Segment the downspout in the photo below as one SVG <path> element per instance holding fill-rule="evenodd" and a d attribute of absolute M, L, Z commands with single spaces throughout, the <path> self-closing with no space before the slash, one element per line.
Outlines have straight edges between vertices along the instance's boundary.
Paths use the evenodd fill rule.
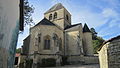
<path fill-rule="evenodd" d="M 19 10 L 20 10 L 19 20 L 20 19 L 19 21 L 19 26 L 20 24 L 19 29 L 21 31 L 25 30 L 24 29 L 24 0 L 20 0 L 19 8 L 20 6 Z"/>

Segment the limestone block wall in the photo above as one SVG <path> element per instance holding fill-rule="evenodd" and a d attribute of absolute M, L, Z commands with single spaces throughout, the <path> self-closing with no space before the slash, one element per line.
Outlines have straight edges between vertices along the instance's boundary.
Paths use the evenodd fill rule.
<path fill-rule="evenodd" d="M 48 19 L 49 20 L 49 15 L 52 14 L 52 20 L 50 20 L 52 22 L 56 24 L 62 28 L 64 29 L 67 25 L 71 25 L 71 16 L 69 12 L 64 8 L 61 8 L 61 9 L 54 11 L 44 14 L 44 17 Z M 57 12 L 57 18 L 55 19 L 53 19 L 54 13 Z M 66 19 L 66 15 L 68 15 L 68 18 L 69 20 Z"/>
<path fill-rule="evenodd" d="M 29 53 L 29 49 L 30 39 L 30 34 L 28 37 L 23 40 L 22 53 L 24 54 L 28 54 Z"/>
<path fill-rule="evenodd" d="M 66 39 L 65 43 L 66 43 L 65 47 L 66 45 L 66 55 L 68 56 L 68 60 L 66 60 L 72 64 L 75 63 L 79 63 L 84 61 L 83 58 L 82 54 L 83 56 L 83 45 L 82 41 L 83 37 L 82 30 L 82 26 L 80 25 L 77 26 L 72 28 L 67 29 L 66 32 L 65 39 L 66 37 L 65 41 Z"/>
<path fill-rule="evenodd" d="M 64 26 L 66 27 L 67 25 L 71 25 L 71 14 L 67 11 L 69 10 L 64 9 L 64 22 L 65 22 Z M 67 17 L 68 15 L 68 19 L 67 21 Z"/>
<path fill-rule="evenodd" d="M 53 17 L 55 12 L 57 12 L 57 19 L 65 18 L 64 17 L 64 8 L 62 8 L 56 11 L 50 12 L 46 14 L 44 14 L 44 17 L 48 19 L 49 21 L 49 15 L 52 14 L 52 17 Z M 52 20 L 51 21 L 55 20 L 52 18 Z"/>
<path fill-rule="evenodd" d="M 54 20 L 53 22 L 57 25 L 62 28 L 64 28 L 64 19 L 59 19 L 61 20 Z"/>
<path fill-rule="evenodd" d="M 66 31 L 65 34 L 65 39 L 66 53 L 68 55 L 77 55 L 83 53 L 83 45 L 82 41 L 83 37 L 82 30 L 82 26 L 80 25 L 77 26 L 72 28 L 70 28 L 66 30 L 64 31 Z M 71 51 L 72 51 L 72 52 L 71 53 Z"/>
<path fill-rule="evenodd" d="M 68 45 L 67 43 L 68 47 L 68 53 L 67 51 L 68 55 L 80 55 L 80 42 L 79 39 L 78 41 L 79 31 L 70 31 L 72 32 L 67 32 L 68 37 L 67 35 L 68 39 Z M 79 45 L 78 46 L 78 44 L 79 44 Z"/>
<path fill-rule="evenodd" d="M 56 11 L 51 12 L 46 14 L 44 14 L 44 17 L 48 19 L 49 20 L 49 15 L 52 14 L 52 20 L 49 21 L 52 21 L 53 22 L 62 28 L 64 28 L 64 8 L 62 8 Z M 53 19 L 54 13 L 57 12 L 57 18 L 55 19 Z"/>
<path fill-rule="evenodd" d="M 99 52 L 99 56 L 100 68 L 108 68 L 108 52 L 107 51 L 109 43 L 106 43 L 101 49 Z"/>
<path fill-rule="evenodd" d="M 105 44 L 103 46 L 99 52 L 99 58 L 100 64 L 100 68 L 120 68 L 120 39 L 116 39 L 110 42 L 108 42 Z"/>
<path fill-rule="evenodd" d="M 84 42 L 83 46 L 85 55 L 93 55 L 94 53 L 93 52 L 92 39 L 92 34 L 90 32 L 87 32 L 83 33 L 83 35 L 84 39 L 83 37 L 83 44 Z"/>
<path fill-rule="evenodd" d="M 81 65 L 84 61 L 84 60 L 83 56 L 79 55 L 81 56 L 73 55 L 72 56 L 68 56 L 70 57 L 66 60 L 71 64 L 80 64 L 81 62 Z"/>
<path fill-rule="evenodd" d="M 30 32 L 31 30 L 30 34 L 31 36 L 30 45 L 29 54 L 33 54 L 35 52 L 33 51 L 38 51 L 38 53 L 45 54 L 55 54 L 57 51 L 57 46 L 54 45 L 53 35 L 54 33 L 58 35 L 59 39 L 60 37 L 62 41 L 62 46 L 61 44 L 62 47 L 62 51 L 61 52 L 63 55 L 64 49 L 63 43 L 64 45 L 63 31 L 58 28 L 55 26 L 39 25 L 41 26 L 38 26 L 31 28 Z M 50 44 L 51 42 L 50 46 L 50 50 L 44 50 L 44 40 L 43 40 L 46 35 L 49 35 L 50 37 Z M 41 42 L 38 44 L 36 44 L 36 39 L 39 33 L 41 33 Z"/>
<path fill-rule="evenodd" d="M 83 41 L 84 37 L 82 25 L 81 23 L 78 29 L 79 31 L 80 40 L 81 52 L 83 55 L 84 53 L 84 51 L 83 48 L 84 50 L 83 45 L 84 47 Z"/>
<path fill-rule="evenodd" d="M 115 39 L 117 40 L 113 40 L 112 43 L 111 41 L 108 47 L 108 62 L 109 66 L 107 67 L 112 68 L 120 68 L 120 39 Z"/>
<path fill-rule="evenodd" d="M 87 64 L 99 64 L 99 61 L 98 56 L 84 56 L 84 63 Z"/>

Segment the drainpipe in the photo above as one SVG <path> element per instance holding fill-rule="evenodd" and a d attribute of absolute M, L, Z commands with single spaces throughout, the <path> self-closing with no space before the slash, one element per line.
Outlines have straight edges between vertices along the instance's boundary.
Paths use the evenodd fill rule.
<path fill-rule="evenodd" d="M 20 25 L 19 30 L 22 31 L 24 30 L 24 0 L 20 0 L 20 2 L 19 6 L 20 8 L 19 7 L 20 12 L 20 13 L 19 17 L 20 15 L 19 19 L 20 17 L 19 24 Z"/>

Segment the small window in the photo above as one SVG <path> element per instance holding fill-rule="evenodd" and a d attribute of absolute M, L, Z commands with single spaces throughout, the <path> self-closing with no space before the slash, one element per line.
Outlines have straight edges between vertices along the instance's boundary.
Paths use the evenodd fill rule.
<path fill-rule="evenodd" d="M 57 12 L 55 12 L 54 15 L 54 19 L 58 18 L 57 17 Z"/>
<path fill-rule="evenodd" d="M 41 40 L 41 34 L 38 34 L 38 41 L 40 44 Z"/>
<path fill-rule="evenodd" d="M 66 19 L 69 20 L 68 14 L 67 16 L 66 14 Z"/>
<path fill-rule="evenodd" d="M 52 14 L 49 15 L 49 20 L 52 20 Z"/>

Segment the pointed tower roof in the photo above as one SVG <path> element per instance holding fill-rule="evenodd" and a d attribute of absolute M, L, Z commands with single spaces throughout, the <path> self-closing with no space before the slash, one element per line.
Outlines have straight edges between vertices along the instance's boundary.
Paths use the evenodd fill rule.
<path fill-rule="evenodd" d="M 65 7 L 60 3 L 58 3 L 56 4 L 46 12 L 45 13 L 45 14 L 50 12 L 60 9 Z"/>
<path fill-rule="evenodd" d="M 91 32 L 86 23 L 85 23 L 83 28 L 83 32 Z"/>

